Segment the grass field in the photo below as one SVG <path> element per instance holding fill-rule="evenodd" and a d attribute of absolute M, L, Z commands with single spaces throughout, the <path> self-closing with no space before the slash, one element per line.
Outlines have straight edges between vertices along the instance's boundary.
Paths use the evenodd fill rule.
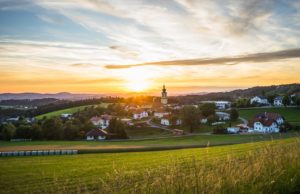
<path fill-rule="evenodd" d="M 240 116 L 246 119 L 249 119 L 254 118 L 255 115 L 259 113 L 266 112 L 273 112 L 281 114 L 286 120 L 287 121 L 296 124 L 300 125 L 300 107 L 280 107 L 278 108 L 258 108 L 246 109 L 242 109 L 238 110 Z"/>
<path fill-rule="evenodd" d="M 131 139 L 134 138 L 151 138 L 160 137 L 171 136 L 172 134 L 172 133 L 167 131 L 163 129 L 150 127 L 144 126 L 142 127 L 138 127 L 130 128 L 126 130 L 127 134 Z"/>
<path fill-rule="evenodd" d="M 81 192 L 96 193 L 292 193 L 296 193 L 300 183 L 300 148 L 299 139 L 294 138 L 287 139 L 217 147 L 151 152 L 117 153 L 34 157 L 22 157 L 0 158 L 0 193 L 77 193 Z"/>
<path fill-rule="evenodd" d="M 83 108 L 94 106 L 98 106 L 107 107 L 108 105 L 108 103 L 100 103 L 102 104 L 94 105 L 87 105 L 81 106 L 65 109 L 60 110 L 51 112 L 44 114 L 36 116 L 36 119 L 42 119 L 43 117 L 52 118 L 50 117 L 60 116 L 62 114 L 68 114 L 66 113 L 72 114 L 79 111 L 85 109 Z"/>
<path fill-rule="evenodd" d="M 299 135 L 295 133 L 285 133 L 281 134 L 258 134 L 236 135 L 202 135 L 186 136 L 174 137 L 138 140 L 109 141 L 43 141 L 21 142 L 16 142 L 0 141 L 0 151 L 30 150 L 58 149 L 67 149 L 90 150 L 116 150 L 114 151 L 124 150 L 150 148 L 157 148 L 162 147 L 163 150 L 167 147 L 178 146 L 185 147 L 201 147 L 209 145 L 213 146 L 215 145 L 234 144 L 251 142 L 262 141 L 281 138 L 294 137 Z"/>

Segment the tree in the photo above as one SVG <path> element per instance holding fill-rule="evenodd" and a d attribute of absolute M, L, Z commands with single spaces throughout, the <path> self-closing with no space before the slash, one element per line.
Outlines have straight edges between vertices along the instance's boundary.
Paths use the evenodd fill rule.
<path fill-rule="evenodd" d="M 9 140 L 13 138 L 15 134 L 16 130 L 16 128 L 13 124 L 9 123 L 7 124 L 5 124 L 2 129 L 2 136 L 3 140 Z"/>
<path fill-rule="evenodd" d="M 64 126 L 64 139 L 71 140 L 75 140 L 73 139 L 79 138 L 79 129 L 77 125 L 72 125 L 74 124 L 70 121 L 67 121 Z"/>
<path fill-rule="evenodd" d="M 35 123 L 31 126 L 31 137 L 33 140 L 37 140 L 42 139 L 42 130 L 41 126 Z"/>
<path fill-rule="evenodd" d="M 274 102 L 275 95 L 268 95 L 267 98 L 269 103 L 271 104 L 275 103 Z"/>
<path fill-rule="evenodd" d="M 30 139 L 31 137 L 31 126 L 27 125 L 21 125 L 17 127 L 15 136 L 17 137 L 15 138 L 21 138 Z"/>
<path fill-rule="evenodd" d="M 197 109 L 193 106 L 185 106 L 182 111 L 183 124 L 189 127 L 190 128 L 190 132 L 193 133 L 194 129 L 198 126 L 199 122 L 199 113 Z"/>
<path fill-rule="evenodd" d="M 213 130 L 213 133 L 216 134 L 227 134 L 227 129 L 222 125 L 216 125 Z"/>
<path fill-rule="evenodd" d="M 201 106 L 200 107 L 201 112 L 203 116 L 208 117 L 210 115 L 215 115 L 215 111 L 216 107 L 214 103 L 206 103 Z"/>
<path fill-rule="evenodd" d="M 288 95 L 285 95 L 283 98 L 282 102 L 284 106 L 286 106 L 290 104 L 290 100 Z"/>
<path fill-rule="evenodd" d="M 210 125 L 217 120 L 217 117 L 214 115 L 209 115 L 207 118 L 207 123 Z"/>
<path fill-rule="evenodd" d="M 113 138 L 122 139 L 127 139 L 128 137 L 126 132 L 126 128 L 125 124 L 121 121 L 115 118 L 113 118 L 112 120 L 111 118 L 109 125 L 107 129 L 107 132 L 111 133 L 112 135 L 107 138 L 109 139 Z"/>
<path fill-rule="evenodd" d="M 232 121 L 236 121 L 238 119 L 239 115 L 238 111 L 235 109 L 231 109 L 230 114 L 230 118 Z"/>
<path fill-rule="evenodd" d="M 54 117 L 55 118 L 46 119 L 42 125 L 42 130 L 44 138 L 48 139 L 49 140 L 57 140 L 62 139 L 64 134 L 63 131 L 63 125 L 60 118 Z"/>

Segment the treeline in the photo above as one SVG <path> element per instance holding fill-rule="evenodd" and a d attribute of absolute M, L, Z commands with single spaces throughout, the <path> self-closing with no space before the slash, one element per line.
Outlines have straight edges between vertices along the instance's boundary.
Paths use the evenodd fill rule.
<path fill-rule="evenodd" d="M 117 108 L 113 104 L 107 108 L 97 107 L 88 107 L 83 110 L 78 112 L 73 115 L 71 119 L 56 117 L 51 118 L 47 118 L 31 123 L 27 123 L 25 119 L 21 118 L 18 122 L 12 123 L 2 124 L 0 127 L 0 137 L 2 140 L 19 139 L 46 140 L 77 140 L 84 139 L 87 132 L 95 128 L 97 128 L 91 123 L 90 118 L 94 116 L 99 116 L 103 114 L 110 114 L 114 113 Z M 125 131 L 126 126 L 118 120 L 117 121 L 113 121 L 107 131 L 113 135 L 108 138 L 127 138 L 127 135 Z"/>

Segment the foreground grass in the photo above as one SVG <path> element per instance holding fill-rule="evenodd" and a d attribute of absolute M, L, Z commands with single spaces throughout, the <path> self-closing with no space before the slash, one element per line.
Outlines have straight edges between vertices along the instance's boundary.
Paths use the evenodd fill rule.
<path fill-rule="evenodd" d="M 226 146 L 168 151 L 100 154 L 71 155 L 61 156 L 30 157 L 0 158 L 0 193 L 77 193 L 81 192 L 98 193 L 291 193 L 299 191 L 300 177 L 300 144 L 298 138 L 289 138 L 287 139 Z"/>
<path fill-rule="evenodd" d="M 70 108 L 60 110 L 51 112 L 44 114 L 36 116 L 36 119 L 43 119 L 45 117 L 49 118 L 57 116 L 60 116 L 62 114 L 72 114 L 82 110 L 88 107 L 96 106 L 107 107 L 109 103 L 100 103 L 102 104 L 92 105 L 87 105 L 81 106 Z"/>
<path fill-rule="evenodd" d="M 287 121 L 295 124 L 299 124 L 300 127 L 300 107 L 279 107 L 277 108 L 256 108 L 242 109 L 238 110 L 240 116 L 246 119 L 250 119 L 254 118 L 256 114 L 266 112 L 272 112 L 281 114 L 286 120 Z"/>
<path fill-rule="evenodd" d="M 213 145 L 235 144 L 244 143 L 286 138 L 290 137 L 299 136 L 299 134 L 295 133 L 285 133 L 281 134 L 258 134 L 236 135 L 204 135 L 186 136 L 174 137 L 162 138 L 139 140 L 108 141 L 43 141 L 21 142 L 16 142 L 0 141 L 0 151 L 32 150 L 55 149 L 66 149 L 89 150 L 119 150 L 149 148 L 157 148 L 161 147 L 163 148 L 175 146 L 198 147 L 202 147 L 208 145 L 215 146 Z"/>

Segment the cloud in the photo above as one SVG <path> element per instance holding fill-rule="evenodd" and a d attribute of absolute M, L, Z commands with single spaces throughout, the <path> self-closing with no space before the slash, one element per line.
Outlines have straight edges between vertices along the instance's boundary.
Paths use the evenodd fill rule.
<path fill-rule="evenodd" d="M 84 63 L 76 63 L 74 64 L 70 64 L 70 67 L 84 68 L 89 67 L 97 67 L 97 65 L 96 64 Z"/>
<path fill-rule="evenodd" d="M 124 65 L 106 65 L 105 67 L 109 69 L 118 69 L 135 67 L 144 66 L 186 66 L 209 65 L 235 65 L 244 62 L 250 62 L 254 63 L 267 62 L 275 60 L 279 60 L 293 58 L 299 58 L 300 56 L 300 49 L 288 49 L 290 50 L 285 50 L 273 52 L 259 53 L 239 56 L 227 57 L 211 58 L 207 58 L 179 60 L 165 61 L 151 62 L 138 64 Z"/>

